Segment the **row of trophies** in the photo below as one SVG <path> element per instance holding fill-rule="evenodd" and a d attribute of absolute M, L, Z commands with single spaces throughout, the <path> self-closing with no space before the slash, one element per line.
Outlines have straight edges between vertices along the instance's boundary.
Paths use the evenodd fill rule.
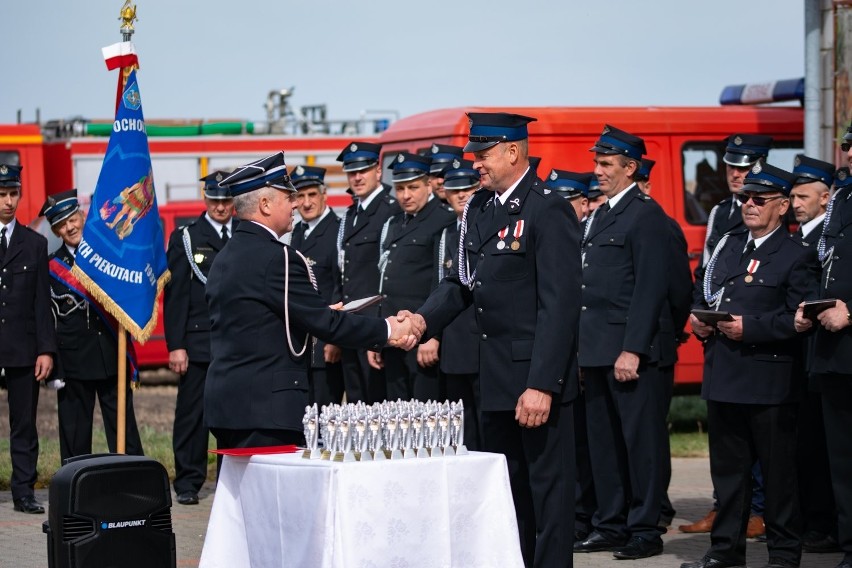
<path fill-rule="evenodd" d="M 324 405 L 319 410 L 317 404 L 306 407 L 303 423 L 307 448 L 303 453 L 304 458 L 348 462 L 464 455 L 468 453 L 464 445 L 464 410 L 462 402 L 410 401 L 398 400 L 394 402 L 387 401 L 370 405 L 361 402 L 357 403 Z"/>

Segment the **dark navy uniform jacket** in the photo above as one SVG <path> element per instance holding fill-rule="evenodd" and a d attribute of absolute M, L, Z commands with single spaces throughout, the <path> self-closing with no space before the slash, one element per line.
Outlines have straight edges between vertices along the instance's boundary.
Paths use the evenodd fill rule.
<path fill-rule="evenodd" d="M 479 335 L 473 306 L 469 306 L 444 328 L 440 340 L 440 370 L 445 373 L 454 374 L 479 374 Z M 455 272 L 458 260 L 459 231 L 455 222 L 442 231 L 444 246 L 438 257 L 445 277 Z"/>
<path fill-rule="evenodd" d="M 583 258 L 579 361 L 582 367 L 611 367 L 623 350 L 639 354 L 643 362 L 665 365 L 673 363 L 675 355 L 676 337 L 670 309 L 666 303 L 669 287 L 670 241 L 671 235 L 668 218 L 658 204 L 635 186 L 627 189 L 614 208 L 602 217 L 595 215 L 582 246 Z M 665 326 L 660 325 L 661 318 L 667 322 Z"/>
<path fill-rule="evenodd" d="M 742 210 L 740 205 L 733 205 L 733 212 L 730 211 L 735 197 L 732 195 L 719 202 L 713 209 L 708 218 L 707 233 L 705 243 L 706 249 L 711 254 L 721 239 L 726 233 L 742 230 L 745 226 L 742 219 Z M 705 257 L 705 252 L 702 252 L 702 256 L 699 261 L 695 271 L 695 276 L 698 280 L 699 274 L 709 257 Z"/>
<path fill-rule="evenodd" d="M 436 253 L 443 229 L 456 221 L 456 214 L 447 211 L 439 199 L 433 198 L 403 227 L 404 213 L 399 213 L 390 219 L 386 237 L 382 246 L 387 253 L 387 264 L 382 275 L 381 288 L 383 297 L 380 312 L 383 317 L 397 314 L 401 310 L 414 310 L 422 304 L 437 285 L 436 270 Z"/>
<path fill-rule="evenodd" d="M 57 349 L 54 324 L 51 312 L 47 244 L 46 238 L 16 221 L 4 258 L 0 263 L 0 367 L 30 367 L 34 365 L 37 357 L 42 354 L 55 354 Z"/>
<path fill-rule="evenodd" d="M 118 345 L 114 330 L 110 330 L 94 308 L 84 301 L 78 306 L 79 297 L 58 280 L 51 278 L 50 283 L 56 327 L 58 346 L 58 358 L 55 374 L 56 378 L 69 378 L 77 380 L 100 380 L 116 377 Z M 73 266 L 75 259 L 63 243 L 49 258 L 57 258 L 69 266 Z"/>
<path fill-rule="evenodd" d="M 239 429 L 287 429 L 301 431 L 304 409 L 308 402 L 308 371 L 310 345 L 299 358 L 292 355 L 287 343 L 285 304 L 288 308 L 292 344 L 295 350 L 301 350 L 308 334 L 344 348 L 381 348 L 387 341 L 387 324 L 384 320 L 330 310 L 327 303 L 310 282 L 306 263 L 297 251 L 281 243 L 265 228 L 251 221 L 243 221 L 227 244 L 217 256 L 210 270 L 206 293 L 212 323 L 211 334 L 212 361 L 208 371 L 205 388 L 205 420 L 210 428 Z M 285 302 L 285 271 L 289 269 L 289 291 Z M 288 251 L 289 263 L 285 266 L 285 246 Z"/>
<path fill-rule="evenodd" d="M 301 252 L 307 259 L 316 278 L 320 294 L 324 301 L 329 305 L 335 304 L 341 300 L 340 279 L 337 254 L 336 241 L 341 220 L 330 208 L 329 213 L 312 229 L 307 238 L 304 237 L 304 227 L 294 229 L 291 240 L 291 246 Z M 313 368 L 325 368 L 324 350 L 325 342 L 317 340 L 314 347 L 311 364 Z"/>
<path fill-rule="evenodd" d="M 852 308 L 852 187 L 846 187 L 838 191 L 829 224 L 825 229 L 826 241 L 826 249 L 833 252 L 824 260 L 819 285 L 819 299 L 840 299 Z M 815 321 L 814 339 L 815 343 L 809 363 L 811 373 L 832 373 L 852 375 L 852 325 L 837 332 L 829 332 Z"/>
<path fill-rule="evenodd" d="M 205 284 L 194 274 L 187 257 L 183 241 L 183 227 L 176 228 L 170 237 L 167 252 L 168 267 L 171 273 L 171 279 L 164 289 L 164 324 L 167 347 L 169 351 L 185 349 L 191 362 L 207 362 L 211 361 L 210 348 L 210 316 L 205 297 Z M 214 259 L 223 246 L 222 237 L 207 220 L 204 213 L 198 218 L 186 227 L 190 237 L 192 255 L 194 261 L 203 275 L 207 276 Z M 233 219 L 232 230 L 238 226 L 238 219 Z"/>
<path fill-rule="evenodd" d="M 494 210 L 493 192 L 481 190 L 474 194 L 468 203 L 466 236 L 463 243 L 472 273 L 476 269 L 472 290 L 460 282 L 458 274 L 444 279 L 418 312 L 426 319 L 429 334 L 436 335 L 470 304 L 474 306 L 478 328 L 482 406 L 483 411 L 514 411 L 521 394 L 528 388 L 550 391 L 556 404 L 576 398 L 578 371 L 576 364 L 577 329 L 579 312 L 580 272 L 579 242 L 580 228 L 575 213 L 567 201 L 541 184 L 530 168 L 515 188 L 505 205 Z M 512 230 L 523 220 L 523 230 L 516 249 L 512 248 Z M 498 249 L 498 233 L 507 225 L 510 229 L 505 239 L 506 246 Z"/>
<path fill-rule="evenodd" d="M 342 274 L 342 299 L 344 303 L 377 294 L 379 281 L 378 259 L 379 255 L 379 239 L 383 225 L 388 218 L 400 212 L 400 208 L 396 201 L 390 194 L 390 188 L 382 187 L 363 213 L 357 215 L 357 225 L 352 225 L 357 209 L 355 205 L 350 206 L 343 221 L 344 227 L 342 246 L 345 256 Z M 378 307 L 370 307 L 360 312 L 366 315 L 378 315 Z"/>
<path fill-rule="evenodd" d="M 817 279 L 813 248 L 805 246 L 790 236 L 784 227 L 780 227 L 749 256 L 742 258 L 749 233 L 744 230 L 731 234 L 721 250 L 711 274 L 711 294 L 724 287 L 718 310 L 742 316 L 743 337 L 741 341 L 734 341 L 717 332 L 704 342 L 705 360 L 701 397 L 711 401 L 751 404 L 779 404 L 799 401 L 806 385 L 800 373 L 795 372 L 802 350 L 801 338 L 794 329 L 794 316 L 799 303 L 816 295 Z M 748 268 L 751 260 L 760 262 L 749 279 Z M 694 307 L 709 309 L 702 292 L 702 301 Z M 703 287 L 703 281 L 697 281 L 696 289 Z"/>

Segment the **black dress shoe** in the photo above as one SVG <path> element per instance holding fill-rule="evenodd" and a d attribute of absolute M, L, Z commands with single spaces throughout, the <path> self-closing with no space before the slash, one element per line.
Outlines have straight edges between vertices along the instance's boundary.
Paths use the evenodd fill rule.
<path fill-rule="evenodd" d="M 745 568 L 745 564 L 734 563 L 713 558 L 706 555 L 700 560 L 686 563 L 682 563 L 680 568 Z"/>
<path fill-rule="evenodd" d="M 765 568 L 798 568 L 799 564 L 795 562 L 792 562 L 784 560 L 774 559 L 770 559 L 768 563 L 762 567 Z"/>
<path fill-rule="evenodd" d="M 802 547 L 804 551 L 814 553 L 825 553 L 838 552 L 840 549 L 837 541 L 831 534 L 809 533 L 802 538 Z"/>
<path fill-rule="evenodd" d="M 42 504 L 37 501 L 34 496 L 30 495 L 20 499 L 16 499 L 13 501 L 14 505 L 14 510 L 20 512 L 31 514 L 44 514 L 45 510 Z"/>
<path fill-rule="evenodd" d="M 182 492 L 177 495 L 176 499 L 179 504 L 184 505 L 195 505 L 199 503 L 198 495 L 194 492 Z"/>
<path fill-rule="evenodd" d="M 573 548 L 573 552 L 584 553 L 602 551 L 610 551 L 624 546 L 626 544 L 623 541 L 611 540 L 597 532 L 592 532 L 590 536 L 585 540 L 581 542 L 575 542 Z"/>
<path fill-rule="evenodd" d="M 613 551 L 613 555 L 616 559 L 623 560 L 632 560 L 644 558 L 662 554 L 663 550 L 663 543 L 650 541 L 638 536 L 631 538 L 629 542 L 623 547 L 618 548 Z"/>

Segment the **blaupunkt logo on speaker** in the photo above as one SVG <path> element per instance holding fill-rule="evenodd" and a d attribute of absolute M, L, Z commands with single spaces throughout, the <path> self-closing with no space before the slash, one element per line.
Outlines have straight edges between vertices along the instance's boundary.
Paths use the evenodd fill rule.
<path fill-rule="evenodd" d="M 110 529 L 115 529 L 135 527 L 143 527 L 146 523 L 146 519 L 142 519 L 138 520 L 132 520 L 112 522 L 105 522 L 105 521 L 101 523 L 101 529 L 105 530 Z"/>

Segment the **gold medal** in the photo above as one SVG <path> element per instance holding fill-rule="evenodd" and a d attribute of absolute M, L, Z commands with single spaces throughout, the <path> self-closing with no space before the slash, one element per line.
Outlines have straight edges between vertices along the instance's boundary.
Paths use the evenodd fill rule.
<path fill-rule="evenodd" d="M 515 251 L 519 250 L 520 246 L 520 245 L 519 241 L 516 240 L 511 243 L 510 248 L 514 251 Z"/>
<path fill-rule="evenodd" d="M 750 283 L 753 281 L 753 277 L 750 273 L 749 275 L 745 276 L 744 280 L 746 283 Z"/>

